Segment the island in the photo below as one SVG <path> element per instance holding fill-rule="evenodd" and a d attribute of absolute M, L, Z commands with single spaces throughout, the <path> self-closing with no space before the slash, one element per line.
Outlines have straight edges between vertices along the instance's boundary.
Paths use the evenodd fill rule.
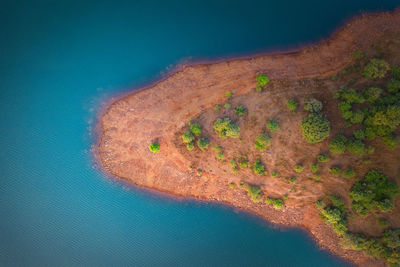
<path fill-rule="evenodd" d="M 361 15 L 349 21 L 328 39 L 295 51 L 215 62 L 180 66 L 161 81 L 110 102 L 99 116 L 99 136 L 94 151 L 102 169 L 113 176 L 124 179 L 137 186 L 171 194 L 178 197 L 188 197 L 227 204 L 253 213 L 273 223 L 306 229 L 320 246 L 360 266 L 400 266 L 400 197 L 400 148 L 398 140 L 400 120 L 400 9 L 395 11 Z"/>

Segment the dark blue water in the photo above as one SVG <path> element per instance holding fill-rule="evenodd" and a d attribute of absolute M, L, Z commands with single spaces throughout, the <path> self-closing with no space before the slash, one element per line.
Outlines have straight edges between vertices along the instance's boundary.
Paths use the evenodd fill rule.
<path fill-rule="evenodd" d="M 164 266 L 342 266 L 344 262 L 319 249 L 305 233 L 299 230 L 278 230 L 251 216 L 214 204 L 183 202 L 124 187 L 121 183 L 109 179 L 93 168 L 89 150 L 94 141 L 91 132 L 99 105 L 110 96 L 158 79 L 172 66 L 184 60 L 211 59 L 290 47 L 315 41 L 325 37 L 348 17 L 366 10 L 393 9 L 399 0 L 275 1 L 168 1 L 79 1 L 0 1 L 0 266 L 27 265 L 54 266 L 88 265 L 93 266 L 113 265 Z"/>

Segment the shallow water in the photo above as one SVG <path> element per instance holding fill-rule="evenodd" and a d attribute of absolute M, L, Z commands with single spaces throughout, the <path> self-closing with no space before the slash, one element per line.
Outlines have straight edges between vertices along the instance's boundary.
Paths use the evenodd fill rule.
<path fill-rule="evenodd" d="M 158 79 L 173 66 L 181 62 L 221 58 L 294 47 L 326 37 L 347 18 L 364 10 L 393 9 L 398 0 L 362 1 L 295 1 L 191 1 L 104 1 L 40 1 L 2 1 L 0 5 L 0 212 L 0 264 L 4 266 L 26 265 L 57 266 L 83 265 L 98 266 L 112 265 L 165 266 L 341 266 L 347 263 L 319 249 L 306 233 L 296 229 L 279 230 L 248 214 L 219 205 L 176 200 L 131 188 L 106 177 L 92 166 L 93 162 L 89 150 L 93 140 L 92 130 L 99 106 L 109 97 Z"/>

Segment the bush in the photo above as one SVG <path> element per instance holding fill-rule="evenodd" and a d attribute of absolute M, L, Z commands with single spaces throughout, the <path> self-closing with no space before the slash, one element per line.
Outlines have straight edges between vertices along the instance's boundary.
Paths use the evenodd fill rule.
<path fill-rule="evenodd" d="M 294 170 L 298 173 L 302 172 L 304 168 L 302 165 L 297 164 L 294 168 Z"/>
<path fill-rule="evenodd" d="M 334 154 L 342 154 L 344 153 L 346 149 L 346 145 L 347 139 L 344 135 L 340 134 L 333 139 L 331 141 L 329 144 L 329 151 Z"/>
<path fill-rule="evenodd" d="M 224 160 L 225 157 L 224 152 L 220 151 L 222 152 L 218 152 L 216 155 L 217 160 L 221 161 Z"/>
<path fill-rule="evenodd" d="M 273 208 L 277 210 L 281 210 L 284 206 L 284 201 L 282 199 L 278 199 L 266 198 L 265 203 L 268 204 L 272 204 Z"/>
<path fill-rule="evenodd" d="M 262 161 L 258 160 L 254 163 L 253 169 L 255 173 L 260 175 L 264 174 L 264 165 L 260 162 Z"/>
<path fill-rule="evenodd" d="M 289 180 L 290 183 L 295 184 L 297 179 L 296 177 L 291 177 Z"/>
<path fill-rule="evenodd" d="M 289 110 L 294 112 L 294 110 L 295 112 L 298 106 L 298 102 L 295 100 L 293 99 L 291 99 L 287 101 L 287 106 Z"/>
<path fill-rule="evenodd" d="M 258 74 L 256 80 L 257 78 L 257 91 L 262 91 L 262 87 L 269 83 L 270 79 L 268 78 L 266 74 Z"/>
<path fill-rule="evenodd" d="M 382 227 L 384 227 L 388 225 L 388 221 L 384 218 L 379 218 L 378 221 L 378 225 Z"/>
<path fill-rule="evenodd" d="M 327 205 L 323 202 L 317 202 L 316 207 L 320 210 L 320 214 L 321 218 L 325 220 L 329 224 L 330 224 L 332 228 L 337 234 L 341 236 L 346 234 L 347 230 L 346 208 L 343 201 L 334 195 L 330 197 L 331 201 L 331 205 Z"/>
<path fill-rule="evenodd" d="M 338 166 L 332 166 L 329 170 L 329 171 L 332 175 L 336 177 L 340 175 L 341 171 L 341 168 Z"/>
<path fill-rule="evenodd" d="M 274 119 L 269 120 L 266 125 L 266 126 L 268 129 L 268 130 L 272 132 L 279 129 L 279 125 L 277 121 Z"/>
<path fill-rule="evenodd" d="M 366 58 L 366 56 L 364 52 L 360 50 L 354 50 L 352 54 L 352 58 L 356 60 L 361 60 L 365 58 Z"/>
<path fill-rule="evenodd" d="M 278 173 L 277 171 L 273 171 L 271 174 L 271 177 L 275 177 L 273 178 L 277 177 Z"/>
<path fill-rule="evenodd" d="M 158 153 L 159 152 L 160 146 L 158 142 L 153 142 L 151 145 L 150 143 L 149 150 L 154 153 Z"/>
<path fill-rule="evenodd" d="M 188 143 L 192 142 L 195 138 L 191 131 L 186 131 L 182 136 L 182 140 L 184 143 Z"/>
<path fill-rule="evenodd" d="M 319 167 L 318 163 L 313 163 L 310 168 L 310 169 L 312 173 L 316 173 L 318 171 Z"/>
<path fill-rule="evenodd" d="M 346 101 L 342 101 L 338 103 L 338 108 L 341 115 L 344 119 L 349 119 L 353 116 L 353 112 L 351 110 L 351 104 Z"/>
<path fill-rule="evenodd" d="M 389 93 L 397 93 L 399 91 L 400 87 L 400 82 L 399 80 L 391 79 L 387 84 L 387 88 L 386 88 Z"/>
<path fill-rule="evenodd" d="M 206 151 L 208 148 L 210 142 L 208 138 L 204 137 L 200 138 L 197 142 L 198 147 L 203 151 Z"/>
<path fill-rule="evenodd" d="M 357 110 L 357 111 L 352 112 L 352 116 L 350 118 L 350 122 L 353 124 L 361 124 L 363 122 L 364 118 L 364 114 L 361 110 Z"/>
<path fill-rule="evenodd" d="M 355 172 L 352 168 L 348 168 L 344 170 L 343 175 L 345 178 L 350 179 L 348 178 L 353 178 L 355 176 Z"/>
<path fill-rule="evenodd" d="M 381 139 L 386 146 L 391 149 L 396 149 L 398 145 L 398 138 L 396 134 L 394 133 L 392 133 L 385 136 L 381 137 Z"/>
<path fill-rule="evenodd" d="M 215 132 L 220 136 L 218 137 L 224 138 L 229 137 L 234 138 L 238 138 L 240 135 L 240 129 L 237 124 L 232 122 L 229 118 L 221 118 L 223 119 L 218 119 L 218 120 L 214 122 L 214 127 L 213 125 Z"/>
<path fill-rule="evenodd" d="M 399 80 L 400 80 L 400 67 L 398 66 L 393 66 L 392 69 L 392 74 L 394 79 Z"/>
<path fill-rule="evenodd" d="M 232 183 L 229 183 L 229 188 L 233 189 L 234 187 L 235 189 L 236 185 L 234 182 L 230 182 Z"/>
<path fill-rule="evenodd" d="M 330 159 L 329 155 L 325 153 L 323 153 L 317 156 L 317 161 L 322 163 L 324 162 L 328 162 Z"/>
<path fill-rule="evenodd" d="M 240 105 L 236 107 L 235 107 L 234 111 L 236 115 L 241 116 L 245 114 L 246 114 L 247 110 L 244 106 Z"/>
<path fill-rule="evenodd" d="M 353 210 L 361 216 L 364 216 L 368 214 L 368 212 L 378 209 L 384 212 L 389 211 L 393 208 L 393 198 L 400 193 L 399 187 L 395 184 L 389 182 L 386 175 L 380 171 L 373 169 L 371 169 L 366 175 L 363 180 L 356 183 L 352 187 L 350 191 L 350 196 L 352 200 L 352 206 Z"/>
<path fill-rule="evenodd" d="M 370 61 L 364 69 L 363 72 L 363 76 L 369 78 L 384 78 L 387 72 L 389 71 L 390 67 L 388 63 L 386 61 L 379 59 L 373 58 L 375 59 L 371 59 Z"/>
<path fill-rule="evenodd" d="M 231 160 L 230 163 L 231 169 L 233 173 L 236 173 L 238 170 L 238 166 L 235 160 Z"/>
<path fill-rule="evenodd" d="M 262 199 L 262 194 L 261 189 L 259 186 L 255 185 L 249 185 L 249 184 L 245 182 L 241 182 L 240 185 L 241 187 L 245 189 L 253 202 L 257 203 L 261 201 Z"/>
<path fill-rule="evenodd" d="M 367 152 L 367 151 L 363 142 L 360 140 L 353 138 L 349 140 L 348 141 L 346 147 L 349 152 L 354 155 L 358 157 L 364 157 Z"/>
<path fill-rule="evenodd" d="M 353 134 L 354 138 L 358 139 L 359 140 L 364 140 L 365 138 L 365 134 L 364 130 L 361 129 L 353 131 Z"/>
<path fill-rule="evenodd" d="M 260 134 L 256 139 L 255 146 L 258 150 L 262 151 L 266 149 L 266 147 L 270 146 L 271 144 L 271 137 L 270 137 L 266 134 L 262 133 L 264 134 Z"/>
<path fill-rule="evenodd" d="M 225 103 L 224 106 L 225 109 L 230 109 L 231 108 L 231 104 L 229 103 Z"/>
<path fill-rule="evenodd" d="M 227 91 L 225 94 L 226 98 L 229 99 L 231 98 L 232 94 L 230 91 Z"/>
<path fill-rule="evenodd" d="M 214 108 L 215 111 L 219 111 L 221 108 L 221 106 L 219 105 L 215 105 Z"/>
<path fill-rule="evenodd" d="M 191 132 L 197 136 L 201 134 L 202 130 L 202 128 L 200 124 L 192 124 L 190 127 Z"/>
<path fill-rule="evenodd" d="M 364 95 L 365 100 L 371 104 L 376 102 L 380 97 L 383 92 L 383 91 L 381 88 L 372 86 L 374 87 L 372 87 L 367 88 L 363 93 L 363 97 Z"/>
<path fill-rule="evenodd" d="M 194 149 L 194 141 L 192 141 L 187 143 L 186 142 L 186 147 L 188 151 L 190 151 Z"/>
<path fill-rule="evenodd" d="M 354 88 L 350 88 L 342 87 L 338 92 L 338 97 L 339 97 L 346 102 L 350 104 L 357 103 L 363 103 L 365 100 L 363 96 L 355 89 Z"/>
<path fill-rule="evenodd" d="M 304 108 L 306 111 L 313 112 L 319 112 L 321 111 L 323 106 L 321 102 L 319 100 L 312 98 L 305 100 Z"/>
<path fill-rule="evenodd" d="M 307 141 L 307 142 L 312 143 L 317 143 L 322 141 L 328 137 L 329 136 L 330 128 L 330 124 L 328 120 L 321 114 L 316 113 L 312 113 L 305 117 L 302 121 L 301 126 L 303 135 Z"/>

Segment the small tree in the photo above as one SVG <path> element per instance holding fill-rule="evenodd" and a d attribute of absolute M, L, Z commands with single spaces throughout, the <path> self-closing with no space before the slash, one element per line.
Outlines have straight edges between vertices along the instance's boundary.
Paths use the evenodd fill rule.
<path fill-rule="evenodd" d="M 272 119 L 268 121 L 266 125 L 266 126 L 268 129 L 268 130 L 272 132 L 279 129 L 279 125 L 277 121 L 278 120 Z"/>
<path fill-rule="evenodd" d="M 262 90 L 262 87 L 269 83 L 270 79 L 268 78 L 266 74 L 258 74 L 256 80 L 257 78 L 257 86 L 256 90 L 259 92 L 263 91 Z"/>
<path fill-rule="evenodd" d="M 151 145 L 150 143 L 149 150 L 154 153 L 158 153 L 159 152 L 160 146 L 158 142 L 157 141 L 153 142 Z"/>
<path fill-rule="evenodd" d="M 304 109 L 307 111 L 312 112 L 319 112 L 321 111 L 323 106 L 322 104 L 323 103 L 318 100 L 314 98 L 309 98 L 311 99 L 307 99 L 304 105 Z"/>
<path fill-rule="evenodd" d="M 256 139 L 255 146 L 258 150 L 262 151 L 266 149 L 266 147 L 270 146 L 271 144 L 271 137 L 270 137 L 266 134 L 262 133 L 264 134 L 260 134 Z"/>
<path fill-rule="evenodd" d="M 329 151 L 334 154 L 342 154 L 344 153 L 346 149 L 346 145 L 347 139 L 344 135 L 340 134 L 339 133 L 329 144 Z"/>
<path fill-rule="evenodd" d="M 363 72 L 363 76 L 369 78 L 384 78 L 386 74 L 390 69 L 390 65 L 385 61 L 381 59 L 379 59 L 373 58 L 375 59 L 371 59 L 370 61 L 364 69 Z"/>
<path fill-rule="evenodd" d="M 245 114 L 246 114 L 247 110 L 243 105 L 238 105 L 240 106 L 235 107 L 234 111 L 236 115 L 241 116 Z"/>
<path fill-rule="evenodd" d="M 238 138 L 240 135 L 240 130 L 239 126 L 235 123 L 234 123 L 228 118 L 222 118 L 215 121 L 213 126 L 215 131 L 219 136 L 219 137 L 224 138 L 229 137 L 234 138 Z"/>
<path fill-rule="evenodd" d="M 202 130 L 202 126 L 199 124 L 191 124 L 190 128 L 191 132 L 197 136 L 201 134 Z"/>
<path fill-rule="evenodd" d="M 298 106 L 298 102 L 296 100 L 292 99 L 291 99 L 287 101 L 287 106 L 290 111 L 295 112 Z"/>
<path fill-rule="evenodd" d="M 191 131 L 186 131 L 182 136 L 182 140 L 184 143 L 188 143 L 192 142 L 195 138 Z"/>
<path fill-rule="evenodd" d="M 260 175 L 264 174 L 265 168 L 264 170 L 264 165 L 262 164 L 260 160 L 257 160 L 254 164 L 253 169 L 255 173 Z"/>
<path fill-rule="evenodd" d="M 397 93 L 400 89 L 400 82 L 399 80 L 391 79 L 387 84 L 387 91 L 390 93 Z"/>
<path fill-rule="evenodd" d="M 210 142 L 208 138 L 204 137 L 200 138 L 197 142 L 198 147 L 203 151 L 206 151 L 208 147 Z"/>
<path fill-rule="evenodd" d="M 329 136 L 330 128 L 330 124 L 328 120 L 321 114 L 317 113 L 312 113 L 303 119 L 303 120 L 301 124 L 302 133 L 306 140 L 310 143 L 317 143 L 322 141 L 328 137 Z"/>

